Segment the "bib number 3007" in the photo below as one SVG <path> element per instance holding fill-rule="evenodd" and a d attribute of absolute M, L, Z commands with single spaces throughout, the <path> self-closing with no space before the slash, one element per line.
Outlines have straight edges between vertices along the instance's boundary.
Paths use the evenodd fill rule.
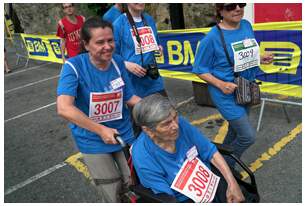
<path fill-rule="evenodd" d="M 94 114 L 97 115 L 103 114 L 102 115 L 109 113 L 112 113 L 113 111 L 117 111 L 118 107 L 120 101 L 118 99 L 117 101 L 109 102 L 105 102 L 101 104 L 96 104 L 95 106 L 95 110 Z"/>
<path fill-rule="evenodd" d="M 98 123 L 121 119 L 122 117 L 122 109 L 123 101 L 122 92 L 123 91 L 120 90 L 116 91 L 97 93 L 91 93 L 90 100 L 90 105 L 89 118 L 93 120 Z"/>

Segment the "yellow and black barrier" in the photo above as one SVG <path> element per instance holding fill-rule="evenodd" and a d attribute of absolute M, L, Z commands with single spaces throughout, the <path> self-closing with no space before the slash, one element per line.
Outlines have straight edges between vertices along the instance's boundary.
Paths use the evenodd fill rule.
<path fill-rule="evenodd" d="M 271 65 L 261 65 L 260 70 L 257 75 L 257 80 L 262 82 L 261 89 L 263 92 L 298 97 L 302 97 L 302 62 L 301 58 L 302 44 L 302 21 L 296 21 L 294 22 L 282 22 L 254 24 L 253 26 L 256 38 L 260 46 L 261 52 L 268 51 L 273 52 L 277 60 Z M 164 55 L 157 59 L 162 76 L 172 78 L 201 82 L 204 82 L 191 73 L 192 65 L 199 42 L 211 28 L 200 28 L 198 29 L 174 30 L 160 31 L 159 34 L 160 41 L 164 49 Z M 27 49 L 29 58 L 38 60 L 62 63 L 60 47 L 60 39 L 53 35 L 41 35 L 21 34 L 25 45 Z"/>

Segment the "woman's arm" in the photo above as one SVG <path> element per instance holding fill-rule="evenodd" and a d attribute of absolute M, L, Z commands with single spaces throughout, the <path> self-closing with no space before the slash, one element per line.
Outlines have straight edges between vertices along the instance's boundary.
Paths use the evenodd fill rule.
<path fill-rule="evenodd" d="M 218 88 L 225 94 L 229 94 L 233 93 L 237 86 L 237 85 L 231 82 L 225 82 L 213 76 L 213 75 L 209 73 L 206 73 L 202 74 L 198 74 L 198 77 L 210 84 L 211 84 Z"/>
<path fill-rule="evenodd" d="M 245 199 L 238 184 L 235 179 L 229 167 L 226 162 L 222 156 L 219 152 L 216 152 L 213 156 L 211 160 L 211 162 L 221 173 L 225 179 L 228 185 L 227 191 L 226 194 L 227 202 L 233 203 L 236 202 L 241 202 L 245 200 Z"/>
<path fill-rule="evenodd" d="M 74 102 L 75 98 L 72 96 L 65 95 L 61 95 L 57 97 L 57 111 L 59 115 L 71 122 L 81 127 L 86 129 L 99 135 L 103 141 L 107 144 L 118 144 L 114 137 L 114 134 L 118 134 L 118 131 L 115 129 L 113 129 L 97 123 L 90 119 L 80 110 L 76 107 L 74 106 Z"/>
<path fill-rule="evenodd" d="M 132 107 L 136 104 L 141 100 L 141 98 L 135 95 L 134 95 L 127 101 L 127 105 L 130 107 Z"/>

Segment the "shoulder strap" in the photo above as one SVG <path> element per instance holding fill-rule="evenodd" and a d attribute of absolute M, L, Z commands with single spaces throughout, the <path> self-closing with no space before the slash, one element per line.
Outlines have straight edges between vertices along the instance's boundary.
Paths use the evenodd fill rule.
<path fill-rule="evenodd" d="M 231 60 L 230 61 L 230 57 L 226 47 L 226 45 L 223 33 L 218 23 L 217 25 L 216 25 L 219 31 L 220 35 L 223 48 L 226 55 L 227 60 L 230 65 L 231 66 L 233 67 L 234 66 Z"/>
<path fill-rule="evenodd" d="M 221 39 L 222 45 L 224 49 L 224 51 L 226 55 L 227 60 L 231 67 L 232 67 L 233 69 L 234 65 L 230 58 L 229 54 L 227 50 L 225 41 L 223 33 L 218 23 L 217 25 L 216 25 L 219 31 Z M 239 73 L 235 72 L 234 71 L 234 76 L 237 77 L 239 76 Z"/>
<path fill-rule="evenodd" d="M 126 15 L 131 26 L 134 33 L 135 33 L 136 39 L 138 43 L 140 46 L 141 61 L 142 65 L 141 64 L 142 68 L 144 66 L 143 63 L 143 55 L 141 45 L 141 41 L 137 28 L 132 16 L 131 15 L 128 9 L 127 8 Z M 143 17 L 142 15 L 141 13 L 141 17 Z"/>

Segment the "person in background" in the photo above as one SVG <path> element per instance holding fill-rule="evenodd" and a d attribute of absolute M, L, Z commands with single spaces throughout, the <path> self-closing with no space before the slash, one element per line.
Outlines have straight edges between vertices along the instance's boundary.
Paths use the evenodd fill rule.
<path fill-rule="evenodd" d="M 206 36 L 201 41 L 195 57 L 195 61 L 193 67 L 193 73 L 197 74 L 201 79 L 208 83 L 208 91 L 214 103 L 218 110 L 229 123 L 228 132 L 224 140 L 224 144 L 232 145 L 235 149 L 234 153 L 237 157 L 241 156 L 243 152 L 255 142 L 255 131 L 248 117 L 249 106 L 239 105 L 235 102 L 235 97 L 234 92 L 237 86 L 234 82 L 234 70 L 236 71 L 236 66 L 233 68 L 227 59 L 220 36 L 220 31 L 215 25 Z M 251 24 L 247 20 L 243 19 L 245 3 L 217 3 L 216 8 L 218 24 L 224 35 L 225 42 L 231 61 L 236 65 L 250 65 L 245 67 L 243 71 L 237 72 L 241 76 L 251 81 L 255 80 L 256 72 L 260 63 L 265 64 L 270 64 L 273 60 L 273 55 L 270 53 L 266 53 L 261 56 L 255 54 L 257 51 L 259 54 L 259 47 L 256 41 Z M 244 45 L 240 48 L 246 49 L 252 45 L 254 54 L 249 56 L 251 57 L 243 60 L 241 56 L 242 49 L 237 52 L 233 51 L 233 45 Z M 234 167 L 234 160 L 227 159 L 229 165 Z M 255 66 L 250 64 L 250 62 L 257 62 Z"/>
<path fill-rule="evenodd" d="M 114 4 L 103 16 L 102 19 L 106 21 L 110 21 L 108 22 L 112 23 L 122 14 L 123 10 L 123 4 L 119 3 Z"/>
<path fill-rule="evenodd" d="M 63 4 L 62 5 L 63 11 L 65 15 L 58 23 L 57 28 L 57 32 L 56 36 L 60 37 L 61 39 L 61 51 L 63 62 L 64 64 L 65 60 L 65 53 L 67 50 L 68 58 L 73 57 L 77 55 L 80 51 L 80 31 L 82 27 L 85 20 L 85 17 L 80 15 L 76 15 L 75 12 L 75 8 L 73 3 L 65 3 Z"/>
<path fill-rule="evenodd" d="M 132 146 L 132 158 L 135 169 L 141 183 L 144 187 L 149 188 L 156 194 L 165 193 L 173 197 L 178 202 L 189 202 L 188 197 L 172 189 L 171 185 L 179 171 L 185 161 L 190 161 L 197 157 L 216 174 L 221 177 L 215 197 L 213 202 L 239 202 L 244 201 L 244 197 L 239 186 L 236 181 L 228 165 L 213 143 L 209 139 L 202 135 L 200 131 L 179 115 L 174 106 L 170 103 L 169 99 L 158 94 L 154 94 L 144 98 L 134 106 L 133 115 L 135 121 L 137 125 L 141 126 L 143 131 Z M 188 154 L 196 154 L 192 157 Z M 214 164 L 214 169 L 210 166 Z"/>
<path fill-rule="evenodd" d="M 145 4 L 141 3 L 129 3 L 127 6 L 127 11 L 118 17 L 113 24 L 114 28 L 114 34 L 116 46 L 115 52 L 123 57 L 127 70 L 137 96 L 144 97 L 156 93 L 160 93 L 163 95 L 167 95 L 164 88 L 163 79 L 159 74 L 154 54 L 157 52 L 162 55 L 162 47 L 160 44 L 154 19 L 146 13 L 144 12 Z"/>
<path fill-rule="evenodd" d="M 4 69 L 5 73 L 11 73 L 12 72 L 9 68 L 6 56 L 6 50 L 4 47 Z"/>
<path fill-rule="evenodd" d="M 88 19 L 84 24 L 81 30 L 81 51 L 84 52 L 67 60 L 63 66 L 58 84 L 57 93 L 57 108 L 58 114 L 69 121 L 72 134 L 88 168 L 94 183 L 102 197 L 104 202 L 120 202 L 125 194 L 129 192 L 128 187 L 130 183 L 130 173 L 125 156 L 122 150 L 123 145 L 118 144 L 121 142 L 115 137 L 120 136 L 123 141 L 128 144 L 132 144 L 135 139 L 133 133 L 128 106 L 133 106 L 141 99 L 135 96 L 122 58 L 118 55 L 113 55 L 115 47 L 111 22 L 104 21 L 97 17 Z"/>

